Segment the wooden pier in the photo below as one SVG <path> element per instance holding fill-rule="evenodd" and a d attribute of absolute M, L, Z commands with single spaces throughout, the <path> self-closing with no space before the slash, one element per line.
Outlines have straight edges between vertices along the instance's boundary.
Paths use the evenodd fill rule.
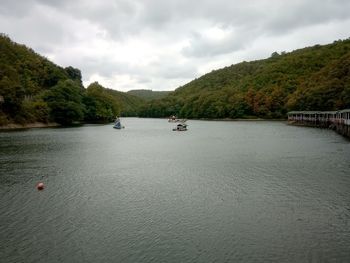
<path fill-rule="evenodd" d="M 290 124 L 307 126 L 332 129 L 340 134 L 350 138 L 350 109 L 344 109 L 346 110 L 332 111 L 294 111 L 288 112 L 288 123 Z"/>

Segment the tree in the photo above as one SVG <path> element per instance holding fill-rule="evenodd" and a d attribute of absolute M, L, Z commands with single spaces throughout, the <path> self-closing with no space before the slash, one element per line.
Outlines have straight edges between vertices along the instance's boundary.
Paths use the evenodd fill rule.
<path fill-rule="evenodd" d="M 71 79 L 78 82 L 81 86 L 82 84 L 82 75 L 80 70 L 76 68 L 74 68 L 71 66 L 67 67 L 66 66 L 65 70 L 67 73 L 70 79 Z"/>
<path fill-rule="evenodd" d="M 85 120 L 93 122 L 108 122 L 113 121 L 116 115 L 120 115 L 121 108 L 116 98 L 112 95 L 108 93 L 106 89 L 97 82 L 93 82 L 95 83 L 90 84 L 86 91 L 86 94 L 83 100 L 86 106 L 86 113 Z"/>
<path fill-rule="evenodd" d="M 272 53 L 270 57 L 273 58 L 279 57 L 281 55 L 279 53 L 275 51 L 275 52 Z"/>
<path fill-rule="evenodd" d="M 84 116 L 84 106 L 82 103 L 82 96 L 80 86 L 75 82 L 71 80 L 64 80 L 66 81 L 61 81 L 49 91 L 45 94 L 44 98 L 48 105 L 50 109 L 50 117 L 55 121 L 61 124 L 68 125 L 72 124 L 74 122 L 81 121 Z"/>

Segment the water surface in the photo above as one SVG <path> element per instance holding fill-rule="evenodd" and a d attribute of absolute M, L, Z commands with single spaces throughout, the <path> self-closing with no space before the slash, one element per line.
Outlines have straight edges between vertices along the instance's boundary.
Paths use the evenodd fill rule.
<path fill-rule="evenodd" d="M 112 129 L 111 125 L 90 125 L 73 128 L 39 129 L 0 133 L 0 262 L 350 262 L 350 142 L 332 131 L 326 130 L 288 126 L 283 122 L 252 122 L 188 121 L 189 130 L 185 132 L 172 132 L 174 124 L 158 119 L 124 118 L 122 123 L 127 127 L 122 130 Z M 42 180 L 47 187 L 42 191 L 36 191 L 35 184 Z"/>

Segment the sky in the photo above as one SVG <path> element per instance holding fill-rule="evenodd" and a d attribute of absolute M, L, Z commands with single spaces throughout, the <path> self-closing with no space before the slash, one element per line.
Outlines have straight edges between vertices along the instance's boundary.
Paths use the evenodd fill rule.
<path fill-rule="evenodd" d="M 244 61 L 267 58 L 274 52 L 289 51 L 317 44 L 327 44 L 339 39 L 350 38 L 350 0 L 196 0 L 28 0 L 0 0 L 0 32 L 7 34 L 14 41 L 26 45 L 62 67 L 73 66 L 81 70 L 85 87 L 95 81 L 108 88 L 124 91 L 135 89 L 173 90 L 210 71 Z"/>

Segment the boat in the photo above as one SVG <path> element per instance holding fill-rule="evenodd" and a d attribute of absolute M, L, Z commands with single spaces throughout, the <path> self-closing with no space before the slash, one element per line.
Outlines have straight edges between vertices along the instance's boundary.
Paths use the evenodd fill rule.
<path fill-rule="evenodd" d="M 172 116 L 168 118 L 168 122 L 176 123 L 179 122 L 184 123 L 188 120 L 186 119 L 180 119 L 178 118 L 174 115 L 172 115 Z"/>
<path fill-rule="evenodd" d="M 178 120 L 175 115 L 172 115 L 172 116 L 168 118 L 168 122 L 178 122 Z"/>
<path fill-rule="evenodd" d="M 183 123 L 178 124 L 174 129 L 173 127 L 173 131 L 186 131 L 187 129 L 187 124 Z"/>
<path fill-rule="evenodd" d="M 113 128 L 118 129 L 126 128 L 123 126 L 122 127 L 119 117 L 117 117 L 113 126 Z"/>

